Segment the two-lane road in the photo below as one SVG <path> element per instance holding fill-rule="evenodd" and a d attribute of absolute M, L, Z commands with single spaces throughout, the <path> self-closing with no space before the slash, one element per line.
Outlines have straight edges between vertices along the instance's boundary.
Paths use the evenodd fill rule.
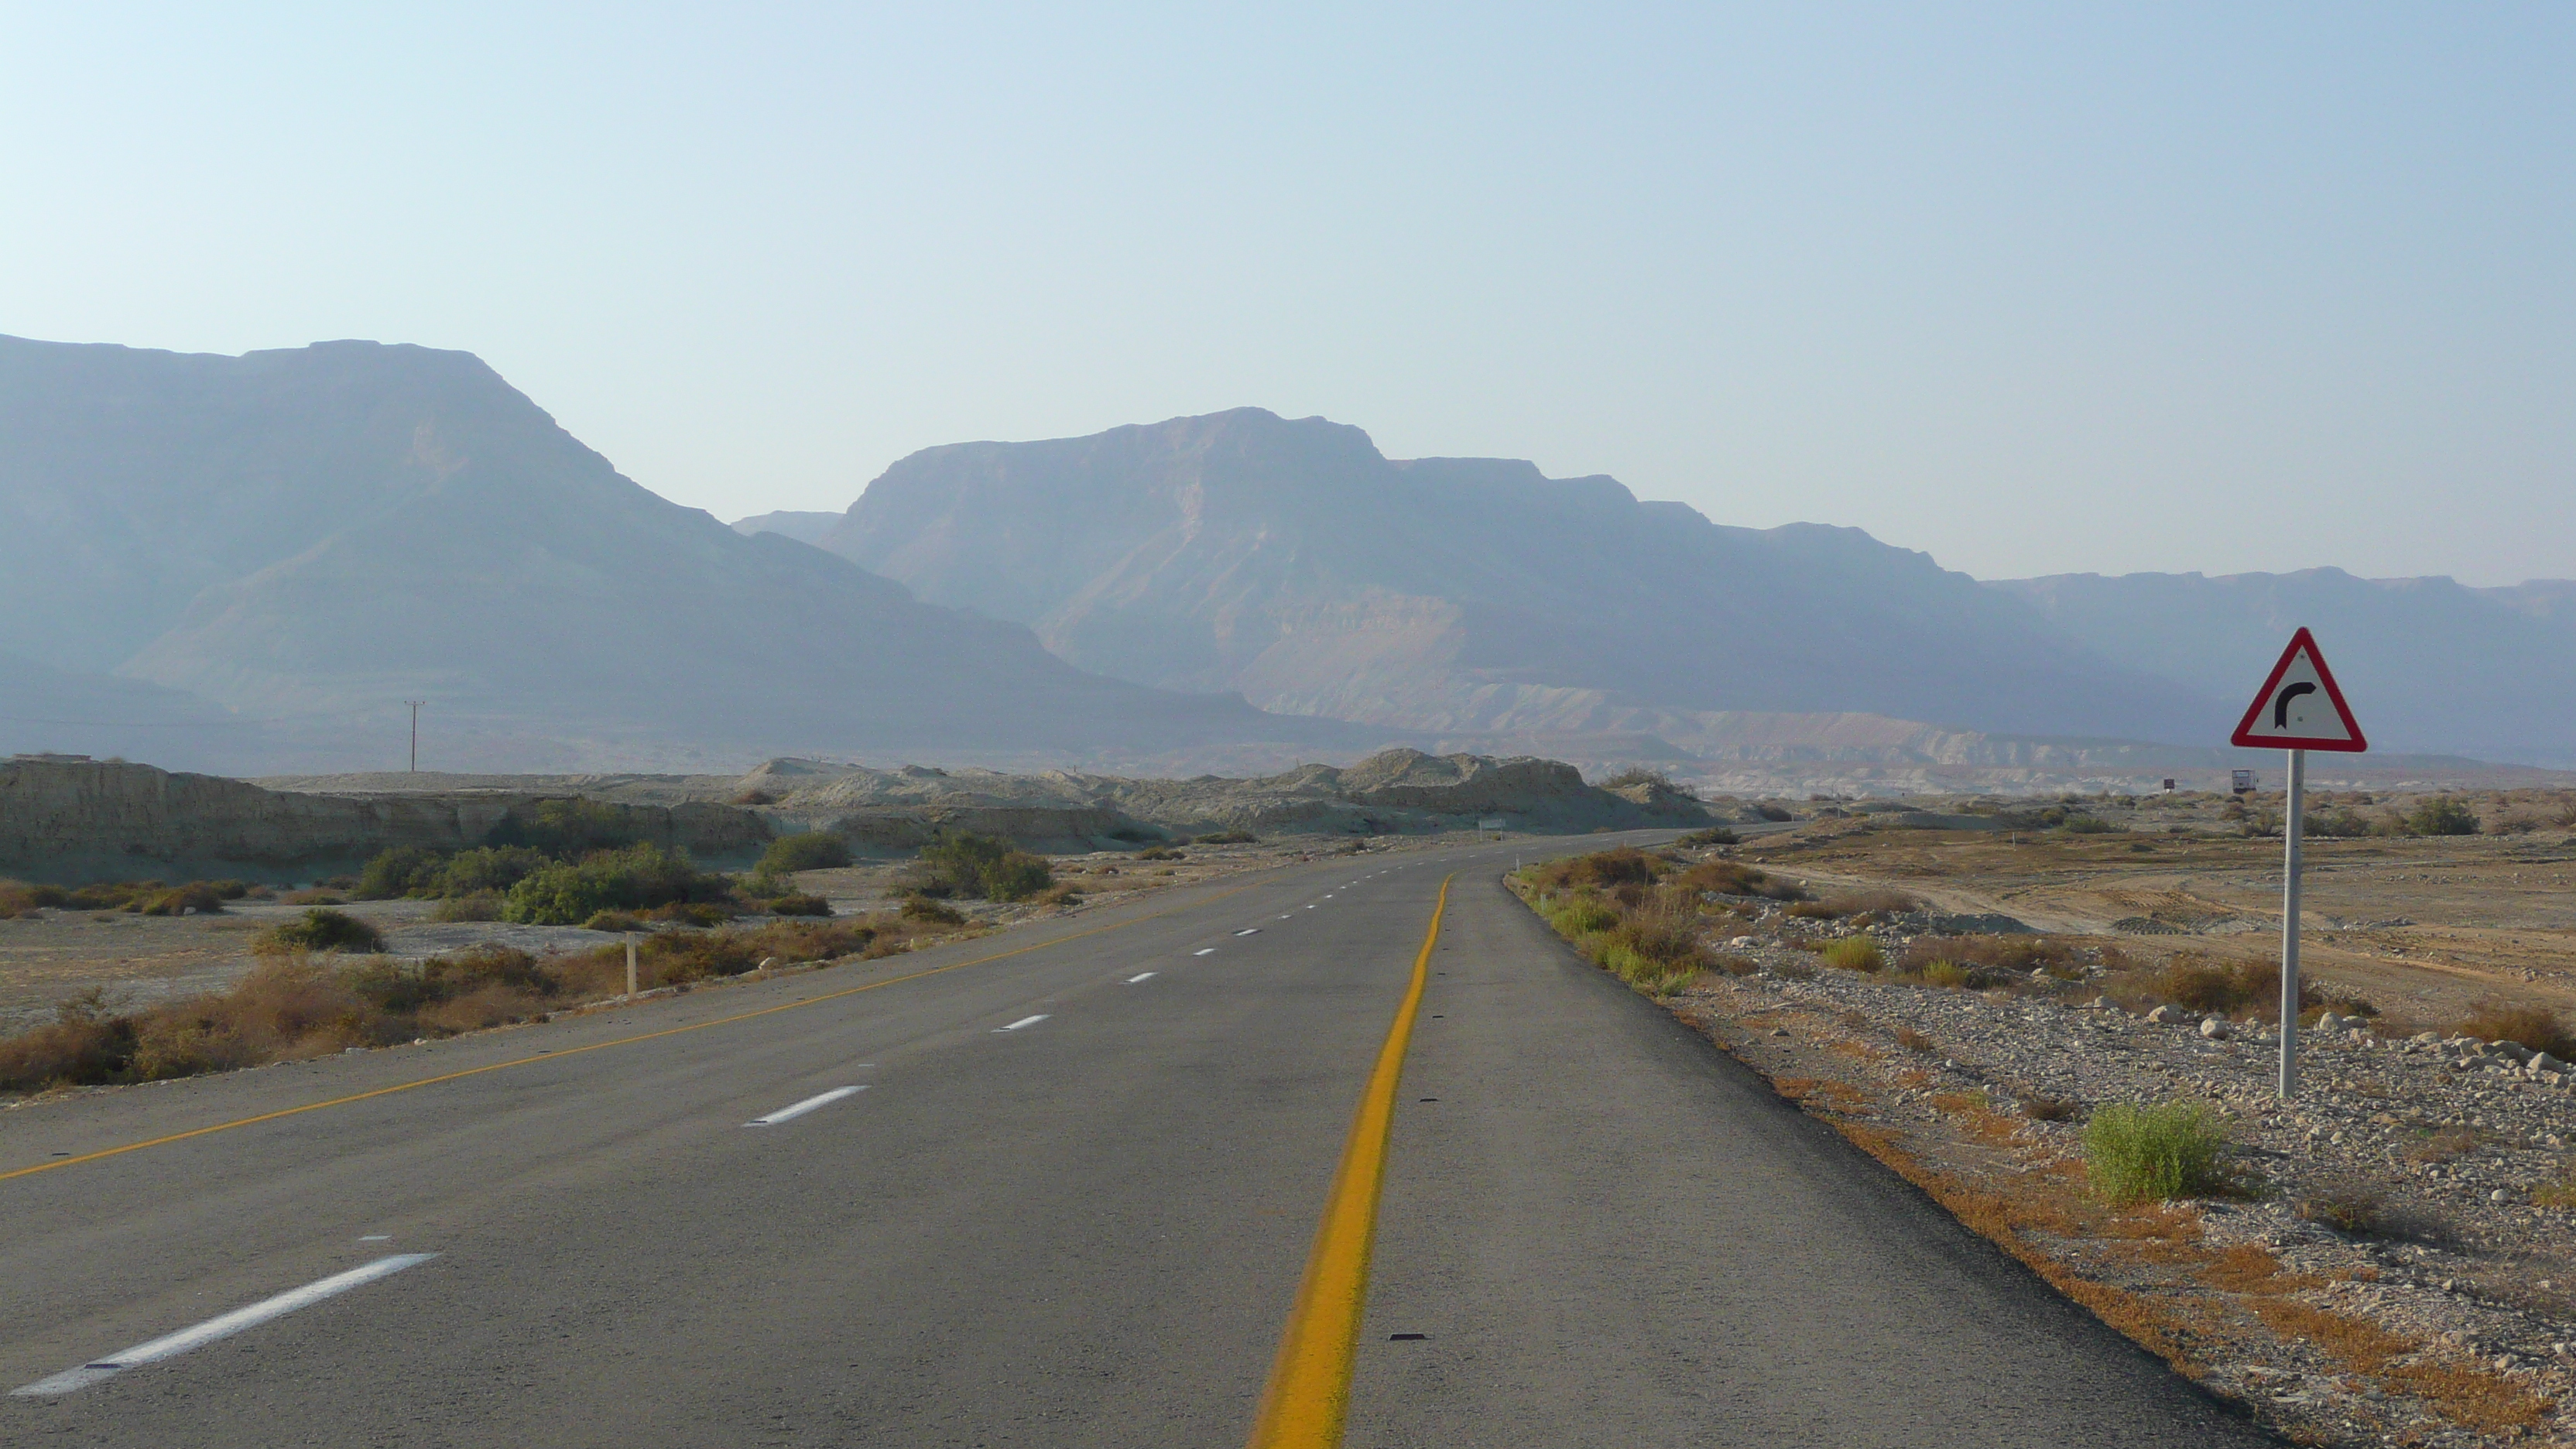
<path fill-rule="evenodd" d="M 1249 1433 L 1362 1095 L 1407 988 L 1444 878 L 1455 874 L 1396 1093 L 1370 1284 L 1348 1388 L 1352 1445 L 2222 1444 L 2267 1442 L 2048 1290 L 1661 1013 L 1574 958 L 1495 883 L 1519 845 L 1334 860 L 905 957 L 474 1038 L 122 1091 L 0 1114 L 0 1385 L 6 1444 L 1236 1445 Z"/>

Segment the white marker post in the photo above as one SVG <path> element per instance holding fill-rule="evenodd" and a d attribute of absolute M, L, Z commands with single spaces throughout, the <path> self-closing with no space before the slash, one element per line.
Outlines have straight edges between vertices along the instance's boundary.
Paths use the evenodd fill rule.
<path fill-rule="evenodd" d="M 638 993 L 638 963 L 637 944 L 633 933 L 628 933 L 624 941 L 625 955 L 626 995 L 630 998 Z"/>
<path fill-rule="evenodd" d="M 2278 1092 L 2283 1101 L 2293 1099 L 2297 1091 L 2297 1045 L 2300 992 L 2299 954 L 2305 761 L 2308 751 L 2362 752 L 2368 749 L 2365 737 L 2306 627 L 2296 633 L 2230 739 L 2235 746 L 2284 748 L 2288 756 L 2288 780 L 2284 818 L 2284 898 L 2281 958 L 2281 1023 Z"/>
<path fill-rule="evenodd" d="M 2297 1045 L 2300 1005 L 2299 945 L 2300 941 L 2303 797 L 2306 750 L 2288 750 L 2288 781 L 2284 820 L 2285 853 L 2284 920 L 2281 950 L 2281 1023 L 2278 1092 L 2283 1101 L 2294 1099 L 2297 1089 Z"/>

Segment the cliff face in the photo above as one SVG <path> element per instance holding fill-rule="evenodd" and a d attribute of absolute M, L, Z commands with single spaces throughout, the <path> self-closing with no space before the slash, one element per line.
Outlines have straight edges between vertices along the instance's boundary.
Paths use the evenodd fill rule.
<path fill-rule="evenodd" d="M 0 873 L 57 883 L 144 878 L 300 878 L 354 867 L 383 849 L 409 845 L 451 850 L 484 844 L 513 813 L 559 795 L 498 791 L 451 795 L 336 795 L 274 792 L 233 780 L 124 763 L 25 759 L 0 762 Z M 754 812 L 714 804 L 684 803 L 673 806 L 612 805 L 641 838 L 710 858 L 742 855 L 770 839 L 769 825 Z"/>

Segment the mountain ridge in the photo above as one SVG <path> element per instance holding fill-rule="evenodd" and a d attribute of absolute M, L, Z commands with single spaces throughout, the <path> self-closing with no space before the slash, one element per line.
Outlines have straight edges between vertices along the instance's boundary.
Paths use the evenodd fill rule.
<path fill-rule="evenodd" d="M 1801 523 L 1770 530 L 1727 528 L 1678 503 L 1644 502 L 1607 475 L 1551 480 L 1523 459 L 1386 459 L 1355 426 L 1240 409 L 1068 439 L 943 445 L 901 459 L 868 485 L 824 545 L 939 602 L 970 605 L 1028 625 L 1059 655 L 1104 674 L 1175 687 L 1233 687 L 1264 708 L 1419 729 L 1637 731 L 1689 745 L 1706 713 L 1757 711 L 1879 713 L 1973 729 L 2154 738 L 2187 732 L 2219 713 L 2215 701 L 2123 671 L 2048 631 L 2028 607 L 1857 530 Z"/>

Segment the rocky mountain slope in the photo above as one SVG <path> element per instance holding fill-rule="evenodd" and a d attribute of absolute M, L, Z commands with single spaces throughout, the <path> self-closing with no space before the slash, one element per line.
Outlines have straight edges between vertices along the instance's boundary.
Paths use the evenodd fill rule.
<path fill-rule="evenodd" d="M 1048 654 L 1025 627 L 931 604 L 838 557 L 769 533 L 747 536 L 638 487 L 470 354 L 351 341 L 229 358 L 0 339 L 0 646 L 62 669 L 116 675 L 189 693 L 246 717 L 286 720 L 327 760 L 340 723 L 363 718 L 381 760 L 384 718 L 406 697 L 430 700 L 452 761 L 544 766 L 615 744 L 631 753 L 661 740 L 761 754 L 785 750 L 1132 751 L 1251 740 L 1348 749 L 1381 742 L 1313 722 L 1270 718 L 1229 697 L 1174 694 L 1087 673 Z"/>
<path fill-rule="evenodd" d="M 2214 694 L 2250 698 L 2295 627 L 2312 628 L 2377 750 L 2439 750 L 2491 759 L 2576 767 L 2576 583 L 2543 580 L 2507 589 L 2472 589 L 2447 578 L 2372 580 L 2324 567 L 2293 573 L 2209 577 L 2198 574 L 2064 575 L 1998 582 L 1991 587 L 2030 603 L 2052 626 L 2126 666 Z"/>
<path fill-rule="evenodd" d="M 936 600 L 1027 624 L 1062 658 L 1116 677 L 1182 689 L 1235 689 L 1266 709 L 1446 732 L 1631 732 L 1694 747 L 1733 736 L 1710 715 L 1733 711 L 1867 712 L 1976 730 L 2184 739 L 2207 735 L 2220 708 L 2211 698 L 2121 669 L 2050 629 L 2024 603 L 1854 530 L 1800 524 L 1766 531 L 1721 527 L 1679 503 L 1642 503 L 1611 478 L 1548 479 L 1526 461 L 1385 458 L 1358 428 L 1243 409 L 1072 439 L 934 447 L 901 460 L 870 484 L 825 545 Z"/>

